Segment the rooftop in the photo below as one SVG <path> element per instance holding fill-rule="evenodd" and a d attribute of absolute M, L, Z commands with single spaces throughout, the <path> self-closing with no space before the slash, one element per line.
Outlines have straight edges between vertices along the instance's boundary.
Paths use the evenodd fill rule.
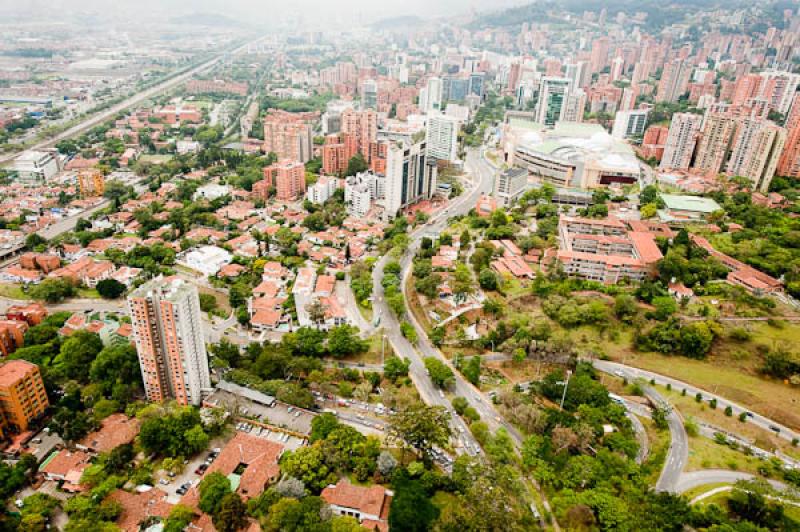
<path fill-rule="evenodd" d="M 698 212 L 703 213 L 711 213 L 721 209 L 720 205 L 712 199 L 699 196 L 663 194 L 662 194 L 660 196 L 668 209 Z"/>

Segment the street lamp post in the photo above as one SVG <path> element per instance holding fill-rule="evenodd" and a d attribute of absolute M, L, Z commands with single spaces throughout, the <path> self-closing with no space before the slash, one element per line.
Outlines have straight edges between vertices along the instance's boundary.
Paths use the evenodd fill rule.
<path fill-rule="evenodd" d="M 563 406 L 565 399 L 569 382 L 572 372 L 569 370 L 567 370 L 566 379 L 564 383 L 564 388 L 562 396 L 560 403 L 560 409 L 563 410 Z"/>

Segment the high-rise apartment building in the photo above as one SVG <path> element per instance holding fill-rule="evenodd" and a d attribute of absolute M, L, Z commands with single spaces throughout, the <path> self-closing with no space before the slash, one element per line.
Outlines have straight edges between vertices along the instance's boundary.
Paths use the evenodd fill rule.
<path fill-rule="evenodd" d="M 660 169 L 672 169 L 685 170 L 689 168 L 703 118 L 701 115 L 689 113 L 677 113 L 673 115 L 660 164 Z"/>
<path fill-rule="evenodd" d="M 422 142 L 408 146 L 399 145 L 391 142 L 387 148 L 386 165 L 384 220 L 393 219 L 401 209 L 422 199 L 430 199 L 436 189 L 437 166 L 435 161 L 427 156 L 426 144 Z"/>
<path fill-rule="evenodd" d="M 198 292 L 195 286 L 179 278 L 157 278 L 141 286 L 128 296 L 128 306 L 147 399 L 151 401 L 162 401 L 172 398 L 182 405 L 199 405 L 205 393 L 211 389 L 211 385 Z"/>
<path fill-rule="evenodd" d="M 787 138 L 779 162 L 777 173 L 783 176 L 800 177 L 800 100 L 796 100 L 792 106 L 786 122 Z"/>
<path fill-rule="evenodd" d="M 686 61 L 682 59 L 676 59 L 665 63 L 656 94 L 656 101 L 661 102 L 673 102 L 677 101 L 679 97 L 688 91 L 688 84 L 692 69 L 691 65 Z"/>
<path fill-rule="evenodd" d="M 352 136 L 356 146 L 356 150 L 364 156 L 365 160 L 369 160 L 369 150 L 370 144 L 376 142 L 377 138 L 377 114 L 374 110 L 368 109 L 361 111 L 357 111 L 353 109 L 347 109 L 341 113 L 341 133 Z"/>
<path fill-rule="evenodd" d="M 607 65 L 610 46 L 610 38 L 605 36 L 594 40 L 592 44 L 590 64 L 590 69 L 591 73 L 600 72 Z"/>
<path fill-rule="evenodd" d="M 264 136 L 263 151 L 267 153 L 275 153 L 279 159 L 286 159 L 305 163 L 311 159 L 313 143 L 312 128 L 310 124 L 311 116 L 306 113 L 291 113 L 279 110 L 270 110 L 264 119 Z"/>
<path fill-rule="evenodd" d="M 516 93 L 518 87 L 520 83 L 522 75 L 522 66 L 519 62 L 515 62 L 510 65 L 509 69 L 508 76 L 507 88 L 510 93 Z"/>
<path fill-rule="evenodd" d="M 710 114 L 705 117 L 698 145 L 693 168 L 708 174 L 718 174 L 721 170 L 728 153 L 736 128 L 736 119 L 722 114 Z"/>
<path fill-rule="evenodd" d="M 549 126 L 553 126 L 556 122 L 564 120 L 564 114 L 569 96 L 570 79 L 564 78 L 558 78 L 544 77 L 541 82 L 539 92 L 539 98 L 536 113 L 536 121 Z"/>
<path fill-rule="evenodd" d="M 753 189 L 762 192 L 767 192 L 771 181 L 775 173 L 786 138 L 786 133 L 785 129 L 763 119 L 743 119 L 739 121 L 726 170 L 729 175 L 748 177 L 753 185 Z"/>
<path fill-rule="evenodd" d="M 8 431 L 19 433 L 27 430 L 31 422 L 43 414 L 49 404 L 40 371 L 37 365 L 21 359 L 19 360 L 11 360 L 0 366 L 0 431 L 4 434 Z"/>
<path fill-rule="evenodd" d="M 437 160 L 453 161 L 457 160 L 458 154 L 458 139 L 459 121 L 451 117 L 444 115 L 434 115 L 427 118 L 426 135 L 427 153 L 430 158 Z"/>
<path fill-rule="evenodd" d="M 761 84 L 760 97 L 767 101 L 771 108 L 784 115 L 788 113 L 795 98 L 796 91 L 800 82 L 800 74 L 776 71 L 769 71 L 759 74 L 765 81 Z"/>
<path fill-rule="evenodd" d="M 303 163 L 289 160 L 283 160 L 264 168 L 263 172 L 267 183 L 267 187 L 275 187 L 276 198 L 281 201 L 293 201 L 298 199 L 304 195 L 306 190 L 305 181 L 305 167 Z"/>
<path fill-rule="evenodd" d="M 763 78 L 757 74 L 748 74 L 739 78 L 736 82 L 731 102 L 734 105 L 745 105 L 749 100 L 758 96 Z"/>
<path fill-rule="evenodd" d="M 629 111 L 617 111 L 612 129 L 612 136 L 621 139 L 633 137 L 640 137 L 644 135 L 647 121 L 648 110 L 633 110 Z"/>

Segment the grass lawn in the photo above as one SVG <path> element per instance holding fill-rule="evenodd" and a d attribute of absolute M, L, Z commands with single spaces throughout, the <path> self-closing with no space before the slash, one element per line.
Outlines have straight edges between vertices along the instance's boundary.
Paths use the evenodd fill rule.
<path fill-rule="evenodd" d="M 96 289 L 78 288 L 76 295 L 77 298 L 88 299 L 100 299 L 101 297 Z"/>
<path fill-rule="evenodd" d="M 646 461 L 642 464 L 643 470 L 649 482 L 654 485 L 657 481 L 660 475 L 670 444 L 670 435 L 668 430 L 658 430 L 650 419 L 644 418 L 640 418 L 647 434 L 649 449 L 649 453 Z"/>
<path fill-rule="evenodd" d="M 145 154 L 140 157 L 139 160 L 140 161 L 152 163 L 159 164 L 163 163 L 172 159 L 172 155 L 161 154 L 163 155 L 153 154 Z"/>
<path fill-rule="evenodd" d="M 686 471 L 691 471 L 707 469 L 728 469 L 736 471 L 758 474 L 758 468 L 764 462 L 756 457 L 747 455 L 724 445 L 718 444 L 707 438 L 698 435 L 690 438 L 689 458 L 686 467 Z"/>
<path fill-rule="evenodd" d="M 381 360 L 381 356 L 382 342 L 381 333 L 377 333 L 366 339 L 369 343 L 369 347 L 368 351 L 364 353 L 335 360 L 334 361 L 339 361 L 351 363 L 380 364 Z M 385 356 L 386 358 L 390 357 L 393 353 L 390 342 L 387 340 L 385 343 Z"/>
<path fill-rule="evenodd" d="M 217 302 L 217 308 L 223 312 L 226 317 L 230 315 L 231 309 L 229 303 L 229 299 L 225 293 L 215 290 L 203 285 L 197 285 L 199 293 L 212 294 L 210 295 L 214 296 Z"/>
<path fill-rule="evenodd" d="M 28 295 L 23 291 L 21 285 L 13 283 L 0 283 L 0 296 L 12 299 L 18 299 L 22 300 L 26 299 L 30 299 Z"/>

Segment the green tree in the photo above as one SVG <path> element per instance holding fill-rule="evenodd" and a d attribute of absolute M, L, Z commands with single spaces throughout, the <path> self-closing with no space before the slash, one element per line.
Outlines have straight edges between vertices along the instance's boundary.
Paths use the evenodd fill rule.
<path fill-rule="evenodd" d="M 74 284 L 68 280 L 57 278 L 48 278 L 31 288 L 27 293 L 34 299 L 43 300 L 49 303 L 58 303 L 67 298 L 74 296 L 76 292 Z"/>
<path fill-rule="evenodd" d="M 414 403 L 398 410 L 389 417 L 389 433 L 426 455 L 434 446 L 445 447 L 451 435 L 450 423 L 450 415 L 443 406 L 428 406 L 422 403 Z"/>
<path fill-rule="evenodd" d="M 439 359 L 434 357 L 424 357 L 424 363 L 427 371 L 434 384 L 441 388 L 445 388 L 450 386 L 454 379 L 454 375 L 450 367 Z"/>
<path fill-rule="evenodd" d="M 57 371 L 69 379 L 73 379 L 83 383 L 88 382 L 89 373 L 92 364 L 98 355 L 103 349 L 103 344 L 98 334 L 83 330 L 75 331 L 62 345 L 58 355 L 54 361 Z"/>
<path fill-rule="evenodd" d="M 230 481 L 222 473 L 214 472 L 205 476 L 198 485 L 198 489 L 200 497 L 198 506 L 204 512 L 213 516 L 217 514 L 221 508 L 225 496 L 232 493 Z"/>
<path fill-rule="evenodd" d="M 345 175 L 348 176 L 352 176 L 365 171 L 369 169 L 369 166 L 362 154 L 358 153 L 350 159 L 348 163 Z"/>
<path fill-rule="evenodd" d="M 384 362 L 384 377 L 390 380 L 394 380 L 399 377 L 408 375 L 410 365 L 409 361 L 400 358 L 396 356 L 391 356 Z"/>
<path fill-rule="evenodd" d="M 438 508 L 432 503 L 430 498 L 424 489 L 421 482 L 408 479 L 406 474 L 404 479 L 393 483 L 394 496 L 392 500 L 389 515 L 389 525 L 391 530 L 400 530 L 408 532 L 424 532 L 431 530 L 431 526 L 439 514 Z"/>
<path fill-rule="evenodd" d="M 404 320 L 400 324 L 400 329 L 402 334 L 410 343 L 414 344 L 418 341 L 418 336 L 416 331 L 413 326 L 409 322 Z"/>
<path fill-rule="evenodd" d="M 479 283 L 482 289 L 487 290 L 497 290 L 498 284 L 498 276 L 492 269 L 485 268 L 480 271 L 479 278 Z"/>
<path fill-rule="evenodd" d="M 218 532 L 235 532 L 245 527 L 247 523 L 246 514 L 246 507 L 240 496 L 236 493 L 227 493 L 221 500 L 217 512 L 213 514 L 212 519 L 213 524 Z"/>
<path fill-rule="evenodd" d="M 327 348 L 330 354 L 336 358 L 341 358 L 366 352 L 369 348 L 369 343 L 359 337 L 359 332 L 358 328 L 352 325 L 347 324 L 334 327 L 328 332 L 327 339 Z"/>
<path fill-rule="evenodd" d="M 105 279 L 98 282 L 96 288 L 101 297 L 108 299 L 117 299 L 124 293 L 126 289 L 125 285 L 114 279 Z"/>

